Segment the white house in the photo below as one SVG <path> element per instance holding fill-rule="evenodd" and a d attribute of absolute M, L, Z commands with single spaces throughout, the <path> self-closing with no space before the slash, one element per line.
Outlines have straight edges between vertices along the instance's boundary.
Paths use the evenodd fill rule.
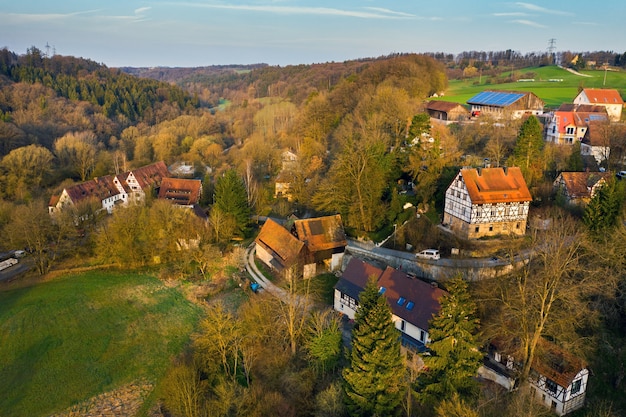
<path fill-rule="evenodd" d="M 595 160 L 598 166 L 605 164 L 608 160 L 610 155 L 612 130 L 608 123 L 599 122 L 590 124 L 581 142 L 581 155 L 586 156 L 592 156 Z"/>
<path fill-rule="evenodd" d="M 484 168 L 480 169 L 468 168 L 461 169 L 446 191 L 443 223 L 455 234 L 466 239 L 475 239 L 485 236 L 492 236 L 502 234 L 524 235 L 529 211 L 529 206 L 532 198 L 519 168 L 514 166 L 506 168 Z"/>
<path fill-rule="evenodd" d="M 334 309 L 353 319 L 358 306 L 358 296 L 367 283 L 368 279 L 376 279 L 379 291 L 386 299 L 392 311 L 392 318 L 396 327 L 401 332 L 403 346 L 422 352 L 429 341 L 428 330 L 429 322 L 441 309 L 439 300 L 447 293 L 436 285 L 427 283 L 388 266 L 384 271 L 360 260 L 352 258 L 335 287 L 334 302 Z"/>
<path fill-rule="evenodd" d="M 585 88 L 574 98 L 573 103 L 576 104 L 591 104 L 605 107 L 610 120 L 614 122 L 620 121 L 624 104 L 624 102 L 618 91 L 614 89 L 597 89 Z"/>
<path fill-rule="evenodd" d="M 562 416 L 581 408 L 584 404 L 589 373 L 585 362 L 545 339 L 541 339 L 532 365 L 528 382 L 533 398 L 550 409 L 558 415 Z M 518 387 L 518 383 L 515 379 L 515 371 L 522 365 L 515 361 L 511 355 L 499 351 L 497 347 L 492 344 L 486 359 L 478 372 L 479 376 L 497 383 L 508 390 Z"/>

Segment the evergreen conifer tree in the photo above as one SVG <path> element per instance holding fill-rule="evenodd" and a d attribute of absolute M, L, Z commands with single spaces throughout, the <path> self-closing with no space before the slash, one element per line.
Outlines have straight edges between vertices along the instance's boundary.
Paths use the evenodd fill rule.
<path fill-rule="evenodd" d="M 583 216 L 583 221 L 590 232 L 593 238 L 598 239 L 602 237 L 616 225 L 621 210 L 623 198 L 623 192 L 614 179 L 609 179 L 606 183 L 598 189 L 585 208 Z"/>
<path fill-rule="evenodd" d="M 529 185 L 537 182 L 542 177 L 544 166 L 544 157 L 542 153 L 544 146 L 542 126 L 536 116 L 530 116 L 521 124 L 518 134 L 512 159 L 508 162 L 511 165 L 519 166 L 526 180 Z"/>
<path fill-rule="evenodd" d="M 483 356 L 477 349 L 475 334 L 478 328 L 479 323 L 476 317 L 476 306 L 469 293 L 466 282 L 460 276 L 453 279 L 448 286 L 449 294 L 443 297 L 439 314 L 432 319 L 429 327 L 430 349 L 430 355 L 424 358 L 425 364 L 428 370 L 418 381 L 419 393 L 424 403 L 432 403 L 451 398 L 457 393 L 462 400 L 471 400 L 475 398 L 478 390 L 478 384 L 475 378 Z"/>
<path fill-rule="evenodd" d="M 352 334 L 352 349 L 350 353 L 350 365 L 343 371 L 344 385 L 346 396 L 347 407 L 351 416 L 392 416 L 398 414 L 403 396 L 402 391 L 404 366 L 400 350 L 400 336 L 392 320 L 391 310 L 384 297 L 379 292 L 376 282 L 371 280 L 359 297 L 359 308 L 355 316 L 355 324 Z"/>
<path fill-rule="evenodd" d="M 214 204 L 221 212 L 233 216 L 236 221 L 238 231 L 244 237 L 248 231 L 248 227 L 250 220 L 251 211 L 248 203 L 245 185 L 242 178 L 237 174 L 235 170 L 227 170 L 223 176 L 218 178 L 215 185 Z"/>

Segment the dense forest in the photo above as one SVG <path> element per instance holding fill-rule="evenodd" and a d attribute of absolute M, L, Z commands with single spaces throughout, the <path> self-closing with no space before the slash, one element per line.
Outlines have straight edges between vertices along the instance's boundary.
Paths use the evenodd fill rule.
<path fill-rule="evenodd" d="M 202 288 L 202 302 L 233 286 L 242 269 L 242 240 L 248 243 L 258 227 L 250 216 L 308 216 L 340 213 L 349 237 L 379 242 L 394 231 L 393 248 L 426 247 L 477 249 L 459 241 L 444 241 L 438 230 L 444 191 L 461 166 L 483 167 L 486 157 L 494 166 L 519 165 L 533 194 L 533 215 L 553 219 L 554 228 L 547 231 L 533 229 L 525 239 L 498 242 L 501 257 L 521 248 L 540 247 L 530 265 L 502 279 L 468 284 L 459 279 L 442 283 L 452 294 L 441 305 L 445 313 L 433 321 L 433 356 L 425 359 L 430 373 L 424 377 L 404 369 L 396 341 L 383 336 L 384 352 L 365 359 L 354 352 L 342 352 L 340 321 L 316 295 L 315 281 L 279 281 L 294 302 L 290 304 L 262 294 L 237 308 L 218 302 L 203 304 L 205 315 L 188 349 L 174 361 L 157 394 L 169 415 L 290 416 L 396 415 L 455 416 L 535 416 L 550 412 L 536 407 L 521 392 L 511 395 L 481 389 L 473 377 L 480 358 L 475 348 L 495 335 L 527 342 L 524 358 L 532 358 L 537 339 L 545 337 L 585 358 L 594 372 L 588 408 L 577 415 L 616 417 L 623 412 L 626 304 L 622 291 L 626 282 L 626 231 L 623 226 L 624 182 L 612 181 L 585 210 L 567 208 L 553 195 L 552 182 L 560 171 L 585 169 L 578 148 L 544 144 L 538 118 L 491 120 L 452 126 L 432 125 L 423 105 L 429 97 L 445 91 L 449 79 L 466 76 L 468 66 L 498 73 L 535 65 L 553 65 L 558 58 L 549 54 L 520 54 L 512 51 L 451 54 L 401 54 L 336 63 L 274 67 L 263 64 L 192 69 L 112 69 L 84 58 L 46 55 L 33 46 L 23 55 L 0 49 L 0 228 L 3 234 L 0 250 L 28 248 L 41 276 L 59 267 L 94 265 L 155 272 L 165 282 L 193 283 Z M 121 208 L 107 217 L 92 200 L 53 220 L 45 209 L 50 196 L 77 182 L 125 171 L 157 161 L 191 163 L 203 184 L 201 207 L 208 221 L 149 197 L 146 205 Z M 370 307 L 362 309 L 352 341 L 366 347 L 372 344 L 370 334 L 396 334 L 375 287 L 370 287 L 364 297 Z M 368 389 L 353 373 L 367 359 L 385 367 L 370 383 L 384 387 L 376 405 L 362 402 L 358 393 Z M 609 52 L 575 53 L 560 53 L 558 62 L 608 62 L 617 67 L 626 66 L 626 56 Z M 280 173 L 290 175 L 291 199 L 274 196 L 274 182 Z M 181 257 L 181 239 L 200 242 Z M 283 154 L 288 150 L 298 156 L 286 170 Z M 457 342 L 449 349 L 448 331 L 458 332 Z M 607 169 L 620 168 L 621 160 L 609 159 Z M 624 131 L 614 137 L 624 147 Z"/>

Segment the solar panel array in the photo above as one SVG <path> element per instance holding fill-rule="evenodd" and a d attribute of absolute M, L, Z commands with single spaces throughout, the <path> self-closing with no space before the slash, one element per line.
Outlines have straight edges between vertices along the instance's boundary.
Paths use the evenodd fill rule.
<path fill-rule="evenodd" d="M 484 105 L 488 106 L 503 107 L 507 106 L 515 102 L 525 95 L 522 93 L 504 92 L 490 91 L 483 91 L 473 97 L 466 102 L 472 104 Z"/>

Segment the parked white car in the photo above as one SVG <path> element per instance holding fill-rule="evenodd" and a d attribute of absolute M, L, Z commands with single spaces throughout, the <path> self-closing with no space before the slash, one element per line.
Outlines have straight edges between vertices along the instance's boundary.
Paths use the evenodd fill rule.
<path fill-rule="evenodd" d="M 415 257 L 419 258 L 426 259 L 440 260 L 440 254 L 439 250 L 435 249 L 427 249 L 420 252 L 416 253 Z"/>

